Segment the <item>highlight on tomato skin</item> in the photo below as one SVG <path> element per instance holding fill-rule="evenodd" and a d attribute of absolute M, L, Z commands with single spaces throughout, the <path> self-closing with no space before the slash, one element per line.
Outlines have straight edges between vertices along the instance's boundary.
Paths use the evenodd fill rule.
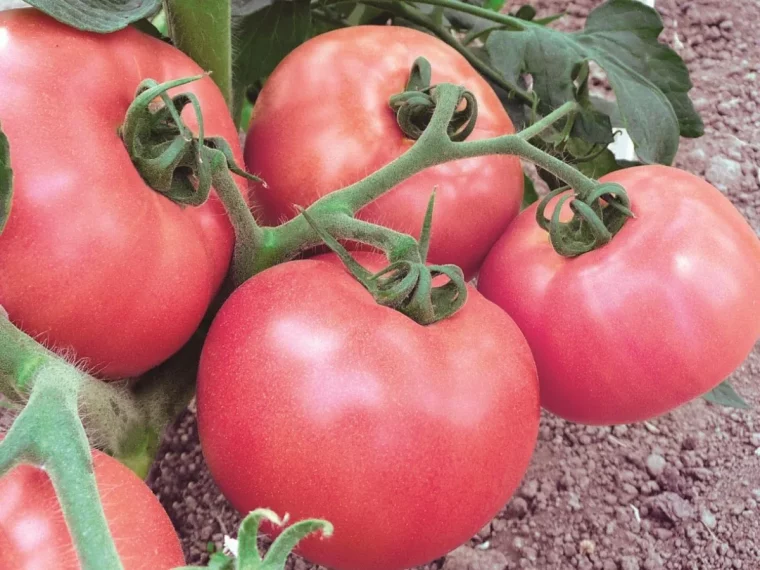
<path fill-rule="evenodd" d="M 29 465 L 19 465 L 0 479 L 0 568 L 18 570 L 80 570 L 80 565 L 51 482 L 43 469 Z M 168 516 L 147 485 L 118 461 L 93 449 L 95 474 L 105 513 L 118 552 L 125 570 L 171 570 L 185 564 L 179 539 Z"/>
<path fill-rule="evenodd" d="M 310 561 L 338 570 L 399 570 L 430 562 L 467 541 L 504 506 L 525 473 L 536 442 L 539 416 L 538 389 L 534 362 L 522 334 L 506 314 L 471 288 L 466 304 L 454 316 L 424 327 L 398 312 L 379 304 L 338 262 L 321 259 L 289 262 L 264 271 L 236 290 L 221 309 L 211 327 L 201 359 L 197 395 L 199 430 L 204 456 L 219 488 L 241 513 L 264 504 L 295 519 L 314 518 L 329 520 L 335 533 L 328 539 L 307 538 L 297 550 Z M 388 263 L 376 254 L 356 253 L 361 264 L 375 271 Z"/>
<path fill-rule="evenodd" d="M 545 231 L 536 225 L 536 205 L 522 212 L 487 256 L 478 279 L 478 287 L 483 295 L 504 309 L 518 324 L 528 340 L 537 363 L 543 407 L 568 420 L 590 424 L 620 424 L 646 420 L 669 411 L 711 390 L 733 372 L 746 358 L 760 335 L 760 239 L 728 199 L 704 180 L 682 170 L 664 166 L 640 166 L 605 175 L 600 181 L 621 183 L 629 195 L 636 218 L 629 220 L 609 244 L 575 258 L 562 258 L 552 248 Z"/>
<path fill-rule="evenodd" d="M 410 28 L 382 26 L 357 26 L 327 32 L 305 42 L 286 57 L 267 80 L 257 99 L 246 141 L 245 156 L 247 168 L 267 181 L 267 187 L 255 183 L 252 187 L 259 217 L 267 225 L 277 225 L 297 215 L 296 205 L 307 207 L 320 197 L 358 181 L 403 154 L 414 142 L 404 135 L 389 104 L 390 97 L 404 91 L 414 61 L 424 56 L 432 66 L 432 84 L 445 82 L 465 86 L 476 97 L 478 113 L 474 131 L 466 140 L 477 140 L 516 132 L 497 94 L 461 54 L 437 38 Z M 490 248 L 519 211 L 523 195 L 523 174 L 520 160 L 513 156 L 493 155 L 460 160 L 428 168 L 398 185 L 361 210 L 358 217 L 418 237 L 431 191 L 436 188 L 437 199 L 433 222 L 434 231 L 428 260 L 432 264 L 454 264 L 460 266 L 469 280 L 474 276 Z"/>

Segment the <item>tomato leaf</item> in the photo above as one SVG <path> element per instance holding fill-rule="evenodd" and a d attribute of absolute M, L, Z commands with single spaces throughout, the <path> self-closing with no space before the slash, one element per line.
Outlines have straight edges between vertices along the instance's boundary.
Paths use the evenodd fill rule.
<path fill-rule="evenodd" d="M 233 7 L 233 46 L 234 116 L 238 121 L 242 110 L 246 89 L 257 81 L 267 77 L 287 54 L 311 36 L 311 15 L 309 0 L 277 1 L 269 3 L 265 0 L 256 0 L 252 2 L 237 2 Z"/>
<path fill-rule="evenodd" d="M 2 234 L 10 214 L 12 204 L 13 190 L 13 173 L 11 168 L 10 155 L 10 144 L 0 125 L 0 234 Z"/>
<path fill-rule="evenodd" d="M 714 404 L 726 407 L 741 409 L 750 409 L 749 405 L 736 391 L 730 382 L 727 379 L 711 391 L 703 396 L 704 399 Z"/>
<path fill-rule="evenodd" d="M 136 22 L 157 12 L 161 7 L 161 0 L 121 0 L 117 2 L 105 2 L 101 0 L 26 0 L 26 2 L 59 21 L 76 29 L 101 33 L 110 33 L 124 28 L 130 24 Z"/>
<path fill-rule="evenodd" d="M 633 140 L 640 158 L 645 162 L 671 164 L 679 144 L 679 135 L 694 137 L 703 134 L 703 125 L 687 94 L 692 86 L 685 64 L 673 50 L 657 41 L 663 27 L 661 18 L 655 10 L 635 0 L 608 0 L 589 14 L 583 31 L 570 34 L 532 25 L 521 31 L 496 31 L 489 35 L 486 45 L 492 64 L 511 82 L 525 72 L 533 76 L 533 87 L 540 100 L 542 114 L 576 97 L 576 88 L 573 76 L 580 64 L 592 59 L 603 68 L 616 95 L 621 117 Z"/>
<path fill-rule="evenodd" d="M 525 174 L 524 175 L 524 193 L 522 202 L 521 209 L 522 210 L 526 208 L 538 200 L 538 196 L 532 179 Z"/>

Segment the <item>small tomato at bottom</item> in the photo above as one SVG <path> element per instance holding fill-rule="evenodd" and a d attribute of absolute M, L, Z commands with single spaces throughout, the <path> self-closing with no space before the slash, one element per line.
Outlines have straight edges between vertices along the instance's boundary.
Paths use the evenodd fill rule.
<path fill-rule="evenodd" d="M 80 570 L 80 565 L 50 479 L 43 469 L 29 465 L 19 465 L 0 479 L 0 568 L 18 570 Z M 148 487 L 132 472 L 116 460 L 100 452 L 93 451 L 94 470 L 107 521 L 125 570 L 167 570 L 185 565 L 179 540 L 168 516 Z"/>
<path fill-rule="evenodd" d="M 564 258 L 555 252 L 546 232 L 536 224 L 536 204 L 520 214 L 487 256 L 478 279 L 478 290 L 510 314 L 529 341 L 538 367 L 542 403 L 548 410 L 568 420 L 590 424 L 616 424 L 642 421 L 662 414 L 714 388 L 742 363 L 760 335 L 760 239 L 728 199 L 704 180 L 677 168 L 650 165 L 621 170 L 600 178 L 600 182 L 615 182 L 625 187 L 636 219 L 629 219 L 609 244 L 574 258 Z M 556 199 L 547 207 L 546 216 L 552 216 Z"/>
<path fill-rule="evenodd" d="M 301 543 L 300 552 L 310 560 L 337 570 L 399 570 L 432 561 L 469 539 L 502 508 L 523 477 L 535 445 L 539 418 L 539 401 L 535 366 L 524 336 L 506 314 L 471 288 L 464 308 L 450 318 L 424 327 L 398 312 L 382 306 L 340 265 L 319 259 L 288 262 L 253 277 L 234 292 L 218 314 L 209 332 L 201 359 L 198 386 L 199 433 L 207 463 L 222 492 L 241 513 L 265 506 L 294 519 L 321 518 L 334 524 L 334 535 L 326 539 L 311 537 Z M 368 269 L 376 270 L 386 263 L 380 255 L 361 253 L 356 256 Z"/>

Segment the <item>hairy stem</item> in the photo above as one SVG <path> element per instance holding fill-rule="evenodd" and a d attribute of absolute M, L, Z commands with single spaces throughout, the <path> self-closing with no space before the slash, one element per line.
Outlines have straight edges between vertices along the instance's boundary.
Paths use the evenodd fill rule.
<path fill-rule="evenodd" d="M 220 160 L 219 166 L 211 168 L 215 173 L 213 179 L 213 185 L 219 198 L 226 210 L 235 231 L 235 243 L 231 271 L 234 286 L 240 285 L 255 273 L 254 266 L 256 258 L 266 238 L 264 230 L 257 223 L 239 189 L 222 160 L 223 155 L 218 155 L 214 158 Z"/>
<path fill-rule="evenodd" d="M 0 476 L 22 462 L 45 467 L 60 502 L 61 509 L 70 532 L 83 570 L 119 570 L 123 568 L 108 528 L 95 480 L 89 443 L 78 414 L 78 399 L 81 386 L 81 373 L 61 360 L 49 360 L 37 368 L 29 401 L 0 444 Z"/>
<path fill-rule="evenodd" d="M 436 106 L 432 118 L 419 140 L 405 153 L 384 167 L 358 182 L 321 198 L 307 209 L 309 214 L 338 239 L 357 239 L 363 228 L 353 228 L 344 224 L 336 226 L 334 222 L 351 216 L 404 180 L 429 167 L 453 160 L 489 155 L 514 155 L 528 160 L 554 174 L 581 192 L 589 192 L 596 187 L 597 183 L 569 165 L 530 144 L 528 140 L 577 109 L 576 103 L 567 103 L 521 133 L 474 141 L 452 142 L 447 133 L 447 127 L 462 96 L 463 88 L 448 84 L 441 84 L 435 88 Z M 280 226 L 266 229 L 266 245 L 258 254 L 254 267 L 257 272 L 292 258 L 320 241 L 313 228 L 300 215 Z M 379 238 L 380 233 L 391 231 L 378 229 L 372 239 L 375 245 L 387 252 L 394 247 L 402 248 L 389 233 L 386 238 Z M 343 218 L 335 218 L 334 214 L 342 214 Z"/>
<path fill-rule="evenodd" d="M 164 0 L 164 5 L 169 34 L 175 46 L 188 55 L 206 71 L 210 72 L 212 78 L 219 87 L 229 107 L 232 105 L 232 61 L 231 38 L 231 0 Z"/>
<path fill-rule="evenodd" d="M 0 392 L 13 401 L 25 403 L 33 395 L 41 373 L 53 369 L 59 375 L 66 378 L 60 382 L 70 384 L 76 392 L 76 407 L 81 412 L 87 433 L 96 445 L 117 456 L 129 456 L 135 444 L 135 436 L 148 430 L 155 431 L 145 410 L 159 401 L 156 395 L 150 403 L 142 403 L 131 393 L 125 382 L 104 382 L 86 374 L 42 346 L 17 328 L 5 317 L 0 314 Z M 170 421 L 174 416 L 165 418 L 166 422 Z"/>

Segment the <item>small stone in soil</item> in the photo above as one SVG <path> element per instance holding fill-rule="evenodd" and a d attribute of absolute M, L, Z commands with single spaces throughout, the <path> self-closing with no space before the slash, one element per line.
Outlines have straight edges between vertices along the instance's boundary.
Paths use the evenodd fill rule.
<path fill-rule="evenodd" d="M 704 178 L 718 189 L 724 192 L 729 189 L 737 187 L 741 180 L 742 175 L 741 164 L 734 160 L 718 155 L 711 159 Z"/>
<path fill-rule="evenodd" d="M 659 477 L 663 472 L 666 466 L 666 461 L 661 455 L 653 453 L 649 455 L 646 461 L 646 465 L 647 469 L 651 475 L 655 478 Z"/>

